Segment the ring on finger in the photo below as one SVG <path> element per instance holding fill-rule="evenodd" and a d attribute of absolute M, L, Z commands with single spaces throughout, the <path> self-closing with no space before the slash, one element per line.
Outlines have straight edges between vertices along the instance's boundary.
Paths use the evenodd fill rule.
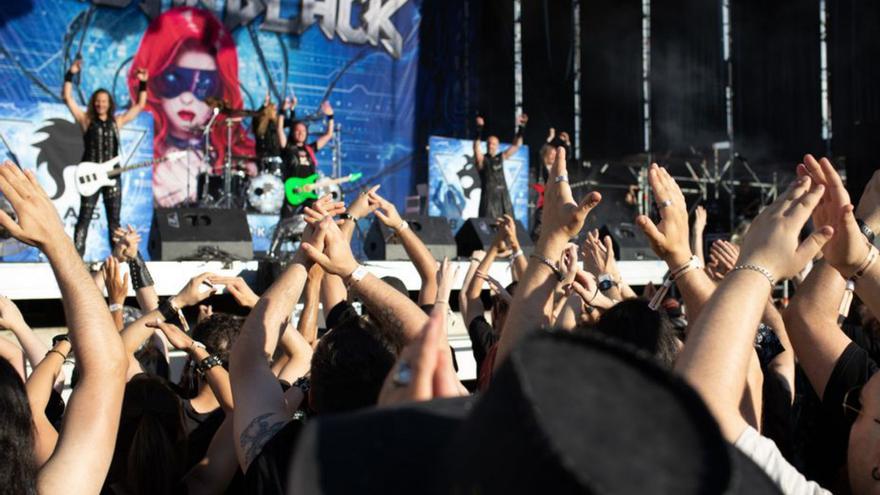
<path fill-rule="evenodd" d="M 554 182 L 557 183 L 565 182 L 569 182 L 569 179 L 567 175 L 560 175 L 555 177 Z"/>
<path fill-rule="evenodd" d="M 392 383 L 397 387 L 405 387 L 411 384 L 413 377 L 413 370 L 409 363 L 405 360 L 401 360 L 398 364 L 395 372 L 392 378 Z"/>

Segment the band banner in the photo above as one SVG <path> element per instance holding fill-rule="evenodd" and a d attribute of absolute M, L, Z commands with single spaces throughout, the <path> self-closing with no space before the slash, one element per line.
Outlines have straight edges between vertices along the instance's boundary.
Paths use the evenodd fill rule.
<path fill-rule="evenodd" d="M 429 142 L 429 194 L 428 215 L 447 217 L 456 231 L 466 219 L 478 216 L 479 205 L 482 192 L 479 175 L 474 161 L 473 140 L 464 140 L 435 136 L 431 136 Z M 504 172 L 516 219 L 525 226 L 528 218 L 528 180 L 529 152 L 527 146 L 521 146 L 516 153 L 504 161 Z M 505 149 L 512 145 L 502 142 L 500 149 Z M 483 148 L 485 153 L 485 142 Z"/>

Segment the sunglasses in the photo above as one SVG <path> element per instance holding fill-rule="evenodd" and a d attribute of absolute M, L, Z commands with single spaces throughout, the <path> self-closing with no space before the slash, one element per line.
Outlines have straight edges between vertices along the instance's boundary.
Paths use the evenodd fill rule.
<path fill-rule="evenodd" d="M 193 93 L 198 99 L 203 100 L 209 97 L 219 97 L 222 91 L 218 72 L 214 70 L 207 70 L 191 69 L 175 66 L 169 66 L 157 80 L 154 87 L 159 96 L 165 98 L 174 98 L 187 91 Z"/>
<path fill-rule="evenodd" d="M 845 394 L 842 406 L 843 406 L 845 417 L 848 423 L 854 423 L 858 416 L 862 413 L 863 407 L 861 400 L 861 394 L 862 386 L 858 386 L 851 389 Z M 880 419 L 871 418 L 875 423 L 880 424 Z"/>

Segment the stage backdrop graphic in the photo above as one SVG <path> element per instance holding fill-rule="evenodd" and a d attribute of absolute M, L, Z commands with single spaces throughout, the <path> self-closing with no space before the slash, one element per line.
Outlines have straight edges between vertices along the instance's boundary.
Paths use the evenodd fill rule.
<path fill-rule="evenodd" d="M 429 142 L 429 199 L 428 214 L 434 216 L 442 216 L 449 219 L 455 232 L 467 218 L 477 217 L 482 190 L 478 173 L 474 162 L 473 141 L 435 136 L 431 136 Z M 527 146 L 522 146 L 514 155 L 504 161 L 504 171 L 516 219 L 523 225 L 527 225 L 528 203 L 528 176 L 529 152 Z M 511 144 L 502 142 L 500 149 L 506 149 Z M 485 153 L 485 142 L 482 147 Z"/>
<path fill-rule="evenodd" d="M 80 52 L 84 69 L 76 81 L 75 96 L 83 108 L 90 93 L 99 88 L 109 89 L 120 110 L 127 108 L 138 86 L 131 76 L 134 63 L 152 70 L 147 114 L 155 117 L 153 153 L 160 155 L 178 148 L 190 149 L 188 159 L 154 167 L 153 180 L 154 203 L 167 207 L 195 194 L 194 175 L 219 165 L 216 156 L 226 154 L 226 128 L 219 122 L 210 138 L 214 157 L 204 158 L 200 127 L 208 121 L 210 110 L 203 101 L 209 96 L 221 97 L 237 108 L 258 109 L 268 92 L 274 102 L 295 94 L 298 100 L 296 116 L 309 122 L 312 142 L 326 126 L 318 108 L 325 99 L 333 105 L 341 137 L 338 148 L 334 141 L 317 154 L 320 172 L 331 175 L 334 153 L 340 158 L 341 173 L 363 172 L 362 182 L 343 187 L 349 193 L 369 183 L 382 184 L 382 193 L 401 208 L 411 187 L 418 46 L 421 0 L 388 0 L 381 2 L 298 0 L 270 0 L 262 2 L 202 1 L 206 9 L 183 9 L 172 5 L 197 3 L 165 0 L 31 0 L 0 11 L 0 107 L 14 109 L 4 115 L 20 119 L 20 109 L 58 102 L 65 70 Z M 216 54 L 201 73 L 176 70 L 177 83 L 183 78 L 188 91 L 159 83 L 179 67 L 193 68 L 182 47 L 191 39 L 208 39 Z M 245 157 L 253 154 L 253 131 L 250 117 L 234 126 L 232 154 Z M 10 144 L 15 155 L 28 156 L 18 142 Z M 69 114 L 62 111 L 50 115 L 73 122 Z M 46 122 L 33 122 L 31 128 L 38 128 Z M 122 223 L 132 223 L 123 213 Z M 25 167 L 37 164 L 20 162 Z"/>
<path fill-rule="evenodd" d="M 80 203 L 80 197 L 75 188 L 72 175 L 82 156 L 83 144 L 79 127 L 71 120 L 68 109 L 62 104 L 26 102 L 0 102 L 0 157 L 18 162 L 23 169 L 34 171 L 40 183 L 52 199 L 68 233 L 72 236 Z M 121 178 L 123 195 L 121 215 L 123 223 L 135 226 L 141 235 L 140 250 L 148 260 L 146 245 L 153 212 L 152 203 L 151 168 L 148 166 L 124 173 Z M 121 148 L 121 165 L 130 165 L 152 160 L 152 137 L 153 123 L 150 115 L 144 113 L 120 130 Z M 101 260 L 111 254 L 103 199 L 99 198 L 89 230 L 84 258 L 89 261 Z M 0 240 L 0 261 L 33 262 L 46 260 L 39 251 L 10 239 Z"/>

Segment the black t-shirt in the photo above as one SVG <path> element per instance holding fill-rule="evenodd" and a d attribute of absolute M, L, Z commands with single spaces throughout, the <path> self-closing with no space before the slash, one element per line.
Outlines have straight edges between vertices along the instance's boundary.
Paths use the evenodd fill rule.
<path fill-rule="evenodd" d="M 468 326 L 468 333 L 472 343 L 472 348 L 478 371 L 482 368 L 482 365 L 490 348 L 499 340 L 498 336 L 494 333 L 493 328 L 487 321 L 484 316 L 480 315 L 473 319 Z"/>
<path fill-rule="evenodd" d="M 854 387 L 864 385 L 877 370 L 877 366 L 865 350 L 855 343 L 850 343 L 838 359 L 826 385 L 820 408 L 817 427 L 811 430 L 812 436 L 804 453 L 804 474 L 835 492 L 846 488 L 845 479 L 848 442 L 851 423 L 846 420 L 842 405 L 845 394 Z"/>
<path fill-rule="evenodd" d="M 294 177 L 304 178 L 313 175 L 316 171 L 317 164 L 314 159 L 314 153 L 318 150 L 315 142 L 303 145 L 295 145 L 291 141 L 283 151 L 284 165 L 284 169 L 283 174 L 285 178 Z"/>
<path fill-rule="evenodd" d="M 301 420 L 293 419 L 279 431 L 265 444 L 260 452 L 250 465 L 245 475 L 245 485 L 247 489 L 246 493 L 273 495 L 275 494 L 282 495 L 286 494 L 290 465 L 297 440 L 304 424 Z"/>
<path fill-rule="evenodd" d="M 866 329 L 860 325 L 853 325 L 845 324 L 842 328 L 847 336 L 856 344 L 867 352 L 870 357 L 875 363 L 880 361 L 880 341 L 875 337 L 871 331 Z"/>
<path fill-rule="evenodd" d="M 210 443 L 216 432 L 222 424 L 225 418 L 225 414 L 221 407 L 206 413 L 200 413 L 194 410 L 190 400 L 183 400 L 182 404 L 184 412 L 185 427 L 188 435 L 187 442 L 188 442 L 187 455 L 188 461 L 187 466 L 190 468 L 197 464 L 204 457 Z"/>

